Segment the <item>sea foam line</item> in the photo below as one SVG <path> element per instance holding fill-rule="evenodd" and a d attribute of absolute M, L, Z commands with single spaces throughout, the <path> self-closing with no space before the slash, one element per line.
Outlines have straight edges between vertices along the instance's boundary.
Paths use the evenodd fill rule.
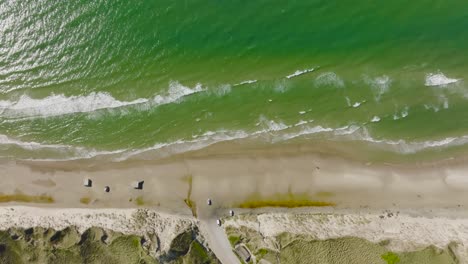
<path fill-rule="evenodd" d="M 248 84 L 252 84 L 257 82 L 257 80 L 245 80 L 247 81 L 243 81 L 239 83 L 232 85 L 235 86 L 239 86 Z"/>
<path fill-rule="evenodd" d="M 46 150 L 51 151 L 55 151 L 58 156 L 70 155 L 71 156 L 61 159 L 52 159 L 58 161 L 62 160 L 63 161 L 69 160 L 88 159 L 93 158 L 98 156 L 107 155 L 119 154 L 125 152 L 123 149 L 119 150 L 110 151 L 102 150 L 88 149 L 84 147 L 58 144 L 47 144 L 35 142 L 22 141 L 17 139 L 13 139 L 5 135 L 0 134 L 0 145 L 13 145 L 22 149 L 30 151 Z M 48 159 L 33 159 L 39 161 L 45 161 Z"/>
<path fill-rule="evenodd" d="M 309 68 L 311 69 L 297 70 L 293 73 L 289 75 L 286 76 L 287 79 L 290 79 L 304 74 L 309 73 L 315 70 L 315 68 Z"/>
<path fill-rule="evenodd" d="M 198 135 L 193 135 L 191 139 L 180 139 L 165 143 L 156 143 L 152 146 L 140 149 L 123 149 L 111 151 L 88 149 L 80 147 L 61 145 L 50 145 L 33 142 L 24 142 L 12 139 L 0 134 L 0 144 L 12 144 L 17 145 L 27 150 L 35 150 L 43 148 L 50 149 L 56 149 L 59 153 L 72 155 L 66 158 L 57 160 L 69 160 L 88 159 L 100 156 L 105 157 L 109 157 L 115 161 L 123 161 L 132 158 L 147 159 L 162 158 L 181 153 L 198 150 L 220 142 L 248 139 L 254 139 L 272 143 L 283 142 L 297 138 L 320 134 L 326 134 L 325 140 L 353 140 L 357 141 L 368 142 L 384 149 L 403 154 L 410 154 L 429 149 L 463 145 L 468 144 L 468 135 L 457 137 L 451 137 L 439 140 L 414 142 L 402 140 L 390 140 L 373 138 L 365 127 L 355 125 L 351 125 L 334 128 L 320 125 L 310 125 L 314 120 L 306 121 L 302 120 L 292 125 L 287 125 L 282 122 L 268 119 L 261 115 L 260 120 L 259 129 L 249 132 L 242 130 L 226 130 L 208 131 Z"/>
<path fill-rule="evenodd" d="M 75 113 L 82 113 L 93 112 L 98 110 L 119 108 L 126 106 L 145 105 L 152 107 L 175 102 L 186 96 L 200 92 L 205 91 L 199 83 L 193 88 L 187 87 L 182 85 L 178 82 L 170 82 L 169 87 L 166 91 L 151 98 L 141 98 L 130 101 L 121 101 L 116 99 L 110 94 L 106 92 L 93 92 L 87 95 L 75 96 L 56 95 L 54 94 L 41 99 L 35 99 L 23 94 L 17 101 L 0 101 L 0 113 L 5 116 L 18 118 L 19 117 L 47 117 L 63 115 Z"/>

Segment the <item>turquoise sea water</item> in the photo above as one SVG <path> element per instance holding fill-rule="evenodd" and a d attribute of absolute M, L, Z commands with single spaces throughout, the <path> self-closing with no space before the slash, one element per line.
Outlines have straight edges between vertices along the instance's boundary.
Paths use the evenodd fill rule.
<path fill-rule="evenodd" d="M 468 7 L 465 1 L 365 1 L 321 1 L 317 0 L 275 1 L 226 1 L 222 0 L 164 1 L 122 1 L 118 0 L 78 1 L 9 0 L 0 2 L 0 157 L 18 159 L 73 159 L 102 157 L 117 161 L 132 158 L 153 158 L 202 148 L 217 142 L 240 139 L 258 140 L 268 144 L 303 140 L 350 141 L 403 155 L 435 150 L 442 151 L 465 145 L 468 141 Z"/>

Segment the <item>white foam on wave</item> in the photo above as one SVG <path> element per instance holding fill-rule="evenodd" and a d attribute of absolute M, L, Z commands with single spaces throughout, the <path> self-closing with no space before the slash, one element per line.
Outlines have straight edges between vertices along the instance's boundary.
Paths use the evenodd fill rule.
<path fill-rule="evenodd" d="M 160 157 L 164 157 L 180 153 L 197 150 L 207 147 L 216 143 L 257 137 L 266 133 L 270 136 L 262 139 L 272 143 L 286 141 L 301 137 L 317 134 L 327 134 L 333 137 L 347 139 L 345 138 L 361 141 L 365 141 L 385 148 L 389 150 L 405 154 L 415 153 L 419 151 L 427 149 L 467 144 L 468 142 L 468 136 L 464 136 L 459 138 L 448 138 L 436 141 L 411 142 L 407 142 L 403 140 L 394 141 L 390 140 L 380 140 L 372 137 L 365 128 L 353 125 L 336 128 L 325 127 L 319 125 L 315 126 L 302 126 L 302 129 L 291 132 L 284 131 L 290 129 L 294 126 L 288 126 L 283 129 L 274 128 L 275 130 L 264 129 L 249 133 L 241 130 L 235 131 L 219 130 L 221 131 L 209 131 L 199 136 L 196 136 L 194 140 L 179 140 L 169 143 L 158 143 L 151 147 L 127 152 L 123 155 L 116 159 L 116 161 L 122 161 L 132 157 L 145 158 L 145 153 L 149 154 L 148 158 L 151 159 L 155 156 Z"/>
<path fill-rule="evenodd" d="M 301 120 L 297 122 L 297 123 L 293 125 L 294 127 L 301 126 L 305 124 L 311 123 L 315 121 L 312 119 L 308 120 Z"/>
<path fill-rule="evenodd" d="M 289 75 L 286 76 L 287 79 L 290 79 L 304 74 L 309 73 L 315 70 L 315 68 L 309 68 L 311 69 L 297 70 L 293 73 Z"/>
<path fill-rule="evenodd" d="M 213 93 L 217 96 L 220 97 L 224 96 L 230 93 L 232 89 L 231 86 L 232 85 L 226 84 L 222 84 L 224 85 L 220 85 L 210 91 Z"/>
<path fill-rule="evenodd" d="M 302 120 L 301 120 L 295 124 L 294 125 L 295 127 L 300 126 L 306 124 L 310 122 L 313 122 L 313 120 L 308 121 Z"/>
<path fill-rule="evenodd" d="M 141 98 L 129 101 L 121 101 L 115 98 L 110 94 L 106 92 L 93 92 L 87 95 L 73 96 L 66 96 L 62 94 L 57 95 L 53 94 L 47 97 L 39 99 L 32 98 L 27 95 L 22 95 L 17 101 L 10 101 L 6 100 L 0 101 L 0 114 L 11 117 L 47 117 L 77 113 L 85 113 L 105 109 L 112 109 L 127 106 L 138 106 L 153 107 L 159 105 L 171 103 L 175 102 L 188 95 L 203 91 L 202 87 L 199 83 L 193 88 L 187 87 L 182 85 L 178 82 L 170 82 L 168 90 L 162 94 L 156 95 L 153 99 Z"/>
<path fill-rule="evenodd" d="M 121 161 L 136 156 L 143 155 L 148 152 L 153 153 L 148 155 L 155 155 L 159 157 L 164 157 L 180 153 L 197 150 L 204 148 L 219 142 L 255 138 L 268 133 L 268 137 L 260 137 L 260 139 L 273 143 L 286 141 L 301 137 L 319 134 L 325 134 L 332 139 L 354 140 L 368 142 L 384 149 L 404 154 L 409 154 L 428 149 L 454 146 L 468 144 L 468 136 L 446 138 L 441 140 L 416 142 L 408 142 L 404 140 L 393 141 L 393 140 L 376 139 L 371 136 L 365 127 L 352 125 L 335 128 L 320 126 L 308 126 L 306 122 L 299 122 L 297 126 L 283 126 L 279 127 L 274 125 L 251 133 L 242 130 L 232 131 L 223 130 L 215 131 L 209 131 L 199 136 L 194 137 L 194 140 L 179 140 L 169 143 L 159 143 L 149 148 L 126 152 L 116 160 Z M 268 122 L 277 124 L 279 122 Z M 147 158 L 154 158 L 154 156 L 150 156 Z M 155 154 L 154 151 L 160 151 Z M 288 132 L 294 129 L 295 131 Z"/>
<path fill-rule="evenodd" d="M 155 155 L 159 157 L 163 157 L 185 152 L 197 150 L 201 149 L 220 142 L 260 137 L 263 140 L 267 140 L 271 142 L 277 142 L 287 140 L 305 134 L 317 133 L 334 130 L 330 128 L 311 128 L 303 126 L 314 121 L 312 120 L 306 121 L 302 120 L 293 125 L 287 125 L 280 121 L 271 120 L 262 115 L 261 114 L 259 121 L 256 125 L 261 127 L 261 128 L 250 133 L 242 130 L 237 130 L 231 131 L 222 129 L 217 131 L 208 131 L 200 135 L 196 135 L 192 136 L 192 140 L 185 140 L 181 139 L 168 143 L 158 143 L 151 147 L 142 149 L 129 151 L 125 153 L 120 157 L 115 160 L 120 161 L 125 160 L 136 156 L 143 157 L 147 152 L 153 159 Z M 302 128 L 301 130 L 291 134 L 283 134 L 283 132 L 297 127 Z M 159 151 L 159 153 L 154 153 L 154 151 Z"/>
<path fill-rule="evenodd" d="M 149 101 L 146 99 L 139 99 L 131 101 L 121 101 L 117 100 L 108 93 L 102 92 L 94 93 L 84 96 L 72 96 L 68 97 L 63 95 L 52 95 L 42 99 L 35 99 L 23 94 L 17 101 L 0 101 L 0 112 L 8 116 L 53 116 L 73 113 L 90 112 L 107 108 L 115 108 L 124 106 L 144 103 Z"/>
<path fill-rule="evenodd" d="M 283 80 L 277 81 L 274 86 L 274 88 L 273 88 L 275 92 L 280 93 L 285 93 L 287 91 L 288 87 L 287 83 L 286 83 L 283 78 Z"/>
<path fill-rule="evenodd" d="M 204 148 L 217 143 L 222 142 L 243 139 L 250 137 L 255 137 L 274 132 L 277 132 L 291 128 L 292 126 L 285 125 L 284 123 L 268 119 L 263 115 L 259 117 L 259 120 L 257 126 L 261 125 L 262 129 L 249 133 L 242 130 L 237 130 L 231 131 L 222 129 L 217 131 L 208 131 L 200 135 L 191 136 L 193 140 L 185 140 L 181 139 L 168 143 L 157 143 L 151 147 L 142 149 L 129 151 L 125 153 L 120 157 L 115 160 L 122 161 L 137 156 L 143 156 L 147 153 L 153 153 L 158 150 L 161 152 L 149 155 L 155 155 L 159 157 L 163 157 L 185 152 L 197 150 Z M 150 157 L 154 159 L 154 156 Z"/>
<path fill-rule="evenodd" d="M 373 138 L 365 127 L 352 125 L 335 128 L 318 125 L 314 126 L 307 125 L 314 120 L 306 121 L 302 120 L 293 125 L 287 125 L 281 122 L 266 119 L 265 117 L 260 117 L 263 126 L 258 130 L 250 132 L 239 130 L 226 130 L 208 131 L 198 135 L 193 135 L 191 140 L 181 139 L 166 143 L 157 143 L 150 147 L 139 149 L 130 149 L 110 151 L 100 151 L 78 147 L 59 145 L 48 145 L 32 142 L 25 142 L 14 140 L 0 134 L 0 144 L 14 144 L 28 150 L 34 150 L 46 148 L 55 149 L 63 154 L 66 158 L 53 160 L 69 160 L 88 159 L 98 157 L 109 157 L 115 161 L 122 161 L 130 158 L 149 159 L 166 157 L 177 154 L 201 149 L 219 142 L 246 139 L 258 139 L 272 143 L 281 142 L 317 134 L 325 134 L 327 139 L 335 140 L 339 139 L 344 140 L 352 140 L 368 142 L 375 145 L 380 148 L 404 154 L 410 154 L 427 149 L 438 148 L 468 144 L 468 136 L 455 137 L 451 137 L 440 140 L 416 142 L 408 142 L 404 140 L 389 140 Z"/>
<path fill-rule="evenodd" d="M 393 119 L 396 120 L 403 119 L 401 118 L 406 118 L 409 114 L 409 107 L 405 107 L 400 113 L 396 113 L 393 115 Z"/>
<path fill-rule="evenodd" d="M 371 119 L 371 123 L 372 121 L 373 123 L 381 121 L 381 118 L 377 116 L 375 116 Z"/>
<path fill-rule="evenodd" d="M 58 157 L 65 157 L 63 158 L 55 158 L 52 160 L 69 160 L 86 159 L 93 158 L 98 156 L 107 155 L 111 155 L 123 153 L 126 150 L 118 150 L 110 151 L 102 150 L 88 149 L 83 147 L 58 144 L 47 144 L 30 141 L 22 141 L 17 139 L 13 139 L 5 135 L 0 134 L 0 145 L 13 145 L 22 149 L 30 151 L 38 151 L 45 150 L 50 154 L 54 153 Z M 39 161 L 41 159 L 34 159 Z"/>
<path fill-rule="evenodd" d="M 401 117 L 404 118 L 408 116 L 409 114 L 409 108 L 406 107 L 401 113 Z"/>
<path fill-rule="evenodd" d="M 427 74 L 425 80 L 425 85 L 428 86 L 445 86 L 449 84 L 455 83 L 461 80 L 459 79 L 450 78 L 441 73 L 429 73 L 431 74 Z"/>
<path fill-rule="evenodd" d="M 27 142 L 15 139 L 13 139 L 5 135 L 0 134 L 0 144 L 5 145 L 15 145 L 23 149 L 28 150 L 34 150 L 50 148 L 53 149 L 64 149 L 68 148 L 67 146 L 63 145 L 47 144 L 43 144 L 35 142 Z"/>
<path fill-rule="evenodd" d="M 348 107 L 351 107 L 351 102 L 350 98 L 346 96 L 345 99 Z"/>
<path fill-rule="evenodd" d="M 358 126 L 353 125 L 340 127 L 336 128 L 326 127 L 319 125 L 315 126 L 302 126 L 302 129 L 293 132 L 287 133 L 281 134 L 283 135 L 278 135 L 279 138 L 284 141 L 315 134 L 321 134 L 326 133 L 333 136 L 337 136 L 340 137 L 352 134 L 356 132 L 360 127 Z M 311 122 L 306 122 L 309 123 Z"/>
<path fill-rule="evenodd" d="M 235 86 L 239 86 L 248 84 L 252 84 L 257 82 L 257 80 L 245 80 L 247 81 L 243 81 L 239 83 L 232 85 Z"/>
<path fill-rule="evenodd" d="M 361 128 L 361 133 L 357 133 L 354 135 L 354 139 L 369 142 L 396 152 L 404 154 L 411 154 L 428 149 L 439 148 L 444 148 L 454 146 L 459 146 L 468 144 L 468 135 L 457 137 L 450 137 L 438 140 L 420 141 L 409 142 L 404 140 L 394 140 L 376 139 L 371 136 L 367 129 Z"/>
<path fill-rule="evenodd" d="M 278 131 L 286 129 L 292 127 L 287 125 L 282 122 L 280 122 L 268 119 L 263 115 L 262 114 L 259 118 L 259 122 L 257 124 L 261 125 L 264 129 L 261 131 L 255 132 L 258 133 L 267 132 Z"/>
<path fill-rule="evenodd" d="M 362 104 L 366 102 L 366 100 L 362 100 L 364 101 L 356 102 L 353 104 L 352 105 L 353 108 L 357 108 L 361 106 Z"/>
<path fill-rule="evenodd" d="M 196 84 L 194 88 L 191 88 L 183 85 L 176 81 L 172 81 L 169 83 L 169 87 L 166 93 L 160 95 L 156 95 L 153 100 L 153 102 L 157 105 L 172 103 L 186 96 L 203 91 L 202 85 L 198 83 L 199 84 Z"/>
<path fill-rule="evenodd" d="M 315 86 L 319 87 L 324 86 L 331 86 L 341 88 L 343 88 L 345 85 L 344 81 L 335 73 L 333 72 L 327 72 L 321 74 L 316 78 L 314 82 Z"/>
<path fill-rule="evenodd" d="M 449 103 L 448 98 L 444 96 L 440 96 L 440 100 L 442 104 L 442 106 L 444 109 L 448 109 L 449 107 Z"/>
<path fill-rule="evenodd" d="M 371 78 L 367 76 L 364 76 L 364 80 L 366 84 L 368 84 L 371 88 L 374 94 L 375 100 L 379 102 L 382 96 L 382 95 L 386 93 L 389 89 L 392 82 L 391 78 L 390 77 L 386 75 L 382 75 L 374 78 Z"/>

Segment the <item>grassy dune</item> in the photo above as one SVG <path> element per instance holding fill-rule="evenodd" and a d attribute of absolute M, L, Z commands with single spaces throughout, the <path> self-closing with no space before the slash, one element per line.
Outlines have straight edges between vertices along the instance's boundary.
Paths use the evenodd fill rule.
<path fill-rule="evenodd" d="M 196 230 L 188 230 L 177 237 L 172 241 L 170 250 L 155 258 L 152 254 L 159 250 L 156 244 L 148 244 L 144 238 L 136 235 L 128 235 L 99 228 L 91 228 L 80 234 L 75 227 L 69 227 L 63 230 L 56 230 L 37 227 L 26 229 L 12 229 L 5 231 L 0 231 L 0 263 L 16 264 L 25 263 L 44 263 L 65 264 L 94 263 L 131 264 L 184 263 L 219 263 L 215 256 L 200 244 L 196 238 Z"/>
<path fill-rule="evenodd" d="M 324 263 L 333 264 L 412 264 L 416 263 L 435 264 L 454 264 L 459 263 L 455 256 L 451 252 L 450 246 L 445 249 L 440 249 L 430 246 L 422 250 L 409 252 L 392 252 L 385 247 L 385 243 L 376 244 L 360 238 L 352 237 L 345 237 L 333 239 L 322 240 L 318 240 L 312 237 L 285 233 L 275 237 L 275 248 L 265 248 L 264 239 L 258 232 L 244 227 L 236 228 L 230 227 L 225 230 L 233 247 L 239 244 L 244 244 L 255 257 L 257 261 L 263 259 L 273 264 L 287 264 L 291 263 L 304 264 L 320 264 Z"/>

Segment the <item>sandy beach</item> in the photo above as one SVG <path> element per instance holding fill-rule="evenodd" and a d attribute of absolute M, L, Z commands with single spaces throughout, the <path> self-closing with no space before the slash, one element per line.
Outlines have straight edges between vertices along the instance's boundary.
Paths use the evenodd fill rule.
<path fill-rule="evenodd" d="M 374 164 L 357 160 L 352 160 L 306 150 L 293 151 L 288 146 L 257 151 L 213 153 L 211 149 L 163 160 L 114 163 L 106 163 L 77 161 L 60 163 L 56 162 L 34 162 L 7 161 L 0 164 L 1 179 L 0 192 L 4 195 L 19 193 L 30 195 L 47 195 L 53 198 L 54 203 L 34 205 L 63 208 L 122 208 L 149 207 L 189 215 L 190 211 L 184 202 L 187 197 L 189 188 L 188 177 L 192 178 L 191 199 L 200 204 L 205 203 L 207 198 L 212 198 L 215 202 L 216 207 L 230 207 L 240 203 L 252 195 L 266 197 L 287 193 L 305 195 L 315 200 L 321 200 L 334 203 L 337 208 L 358 208 L 362 207 L 379 208 L 397 207 L 402 208 L 463 208 L 468 200 L 468 181 L 463 177 L 468 168 L 462 160 L 449 160 L 412 164 Z M 139 190 L 132 188 L 132 181 L 144 181 L 143 189 Z M 83 181 L 86 177 L 92 180 L 92 187 L 83 187 Z M 110 192 L 103 191 L 105 186 L 110 186 Z"/>
<path fill-rule="evenodd" d="M 462 160 L 453 159 L 415 164 L 372 163 L 315 152 L 306 148 L 299 151 L 286 147 L 241 152 L 225 150 L 219 153 L 213 148 L 163 160 L 113 163 L 86 162 L 80 161 L 61 163 L 7 161 L 0 165 L 1 180 L 0 193 L 5 196 L 25 195 L 29 197 L 42 196 L 52 197 L 53 202 L 41 203 L 28 203 L 14 202 L 4 203 L 0 219 L 0 228 L 42 226 L 51 227 L 58 230 L 70 225 L 78 226 L 79 231 L 94 226 L 115 230 L 119 232 L 143 235 L 149 231 L 158 233 L 163 232 L 162 237 L 169 241 L 185 226 L 198 226 L 203 241 L 219 258 L 222 263 L 236 263 L 226 236 L 215 223 L 216 218 L 226 219 L 225 226 L 245 226 L 254 228 L 267 237 L 273 237 L 284 231 L 293 234 L 311 235 L 319 239 L 354 236 L 376 243 L 387 239 L 393 241 L 388 247 L 397 251 L 417 250 L 424 246 L 446 247 L 450 242 L 458 242 L 458 257 L 465 259 L 468 236 L 459 230 L 465 230 L 468 214 L 464 208 L 468 205 L 468 183 L 463 176 L 468 169 Z M 238 209 L 239 205 L 248 200 L 276 199 L 283 197 L 306 197 L 311 200 L 332 203 L 334 207 L 289 209 L 281 208 Z M 153 215 L 154 225 L 135 230 L 133 216 L 138 208 L 149 208 Z M 227 211 L 232 208 L 239 214 L 255 215 L 246 221 L 227 218 Z M 329 215 L 324 226 L 316 219 L 318 214 Z M 144 181 L 143 189 L 134 189 L 131 184 L 135 181 Z M 83 186 L 84 178 L 92 179 L 92 187 Z M 381 219 L 391 211 L 397 217 Z M 187 199 L 191 200 L 196 206 L 188 208 Z M 212 198 L 213 206 L 207 206 L 205 201 Z M 170 241 L 162 245 L 163 251 L 168 249 Z M 110 192 L 104 192 L 104 186 L 109 186 Z"/>

